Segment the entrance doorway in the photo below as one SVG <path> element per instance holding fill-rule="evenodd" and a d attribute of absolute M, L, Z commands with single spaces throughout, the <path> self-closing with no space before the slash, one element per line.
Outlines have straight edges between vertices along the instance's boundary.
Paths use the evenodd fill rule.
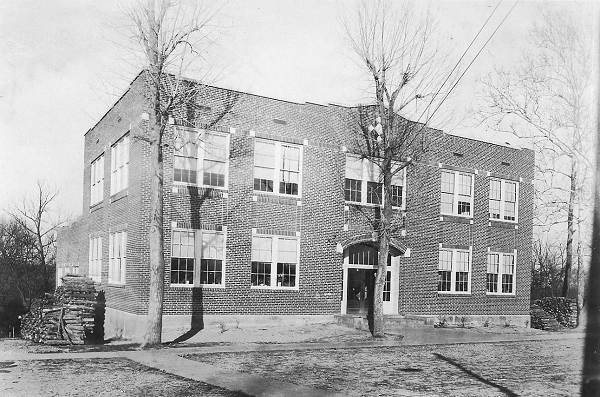
<path fill-rule="evenodd" d="M 344 251 L 343 280 L 343 290 L 341 314 L 352 314 L 367 315 L 370 308 L 373 302 L 378 253 L 373 247 L 362 245 L 355 245 Z M 386 273 L 386 281 L 384 286 L 383 305 L 384 314 L 392 314 L 397 313 L 398 281 L 398 257 L 388 257 L 388 269 Z"/>

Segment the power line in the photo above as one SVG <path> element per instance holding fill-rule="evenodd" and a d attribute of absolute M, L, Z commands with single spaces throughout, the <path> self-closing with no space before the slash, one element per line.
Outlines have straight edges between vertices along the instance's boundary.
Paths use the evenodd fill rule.
<path fill-rule="evenodd" d="M 503 0 L 500 0 L 492 11 L 468 46 L 464 51 L 459 59 L 449 73 L 443 82 L 433 96 L 431 100 L 417 120 L 418 123 L 420 120 L 430 107 L 441 90 L 450 78 L 463 59 L 467 53 L 479 36 L 494 14 L 500 5 L 502 4 Z"/>
<path fill-rule="evenodd" d="M 433 112 L 427 119 L 424 124 L 427 124 L 435 114 L 437 111 L 448 97 L 453 90 L 458 84 L 462 78 L 466 73 L 492 38 L 510 15 L 520 0 L 517 0 L 487 40 L 482 46 L 472 60 L 467 66 L 463 72 L 438 105 Z"/>

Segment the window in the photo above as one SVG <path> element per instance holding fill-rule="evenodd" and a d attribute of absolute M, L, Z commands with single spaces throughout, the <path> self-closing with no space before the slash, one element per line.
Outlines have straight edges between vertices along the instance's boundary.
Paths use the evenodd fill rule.
<path fill-rule="evenodd" d="M 197 159 L 198 155 L 197 150 L 197 134 L 193 132 L 181 130 L 183 131 L 178 131 L 178 135 L 175 142 L 174 153 L 174 181 L 179 182 L 193 184 L 197 184 Z"/>
<path fill-rule="evenodd" d="M 473 215 L 473 175 L 455 171 L 442 170 L 441 175 L 441 194 L 440 211 L 442 214 L 472 217 Z"/>
<path fill-rule="evenodd" d="M 90 176 L 90 184 L 91 188 L 90 197 L 90 206 L 102 201 L 103 200 L 104 184 L 104 155 L 101 155 L 95 160 L 91 163 Z"/>
<path fill-rule="evenodd" d="M 488 254 L 487 272 L 486 289 L 487 293 L 491 293 L 514 294 L 515 260 L 515 254 L 499 253 L 492 252 Z"/>
<path fill-rule="evenodd" d="M 266 287 L 289 288 L 297 287 L 298 273 L 298 246 L 299 242 L 298 238 L 269 236 L 253 236 L 252 245 L 251 280 L 252 287 Z"/>
<path fill-rule="evenodd" d="M 211 132 L 206 132 L 204 135 L 204 142 L 202 142 L 204 158 L 203 159 L 203 185 L 207 186 L 222 187 L 226 186 L 227 165 L 228 153 L 227 136 Z"/>
<path fill-rule="evenodd" d="M 127 232 L 123 231 L 109 234 L 109 266 L 108 279 L 109 283 L 121 284 L 125 284 L 126 258 L 126 254 Z"/>
<path fill-rule="evenodd" d="M 199 285 L 223 285 L 224 278 L 225 236 L 224 232 L 208 231 L 174 230 L 172 236 L 171 266 L 170 279 L 172 285 L 186 285 L 190 286 Z M 196 264 L 200 264 L 199 268 Z"/>
<path fill-rule="evenodd" d="M 175 142 L 174 161 L 174 174 L 173 178 L 174 182 L 195 185 L 202 184 L 200 185 L 221 188 L 227 187 L 228 159 L 228 135 L 210 131 L 203 131 L 199 134 L 193 131 L 178 129 Z"/>
<path fill-rule="evenodd" d="M 195 236 L 194 232 L 182 231 L 173 231 L 172 244 L 171 266 L 170 279 L 172 284 L 185 284 L 194 285 L 194 267 L 195 255 L 194 251 L 195 245 Z"/>
<path fill-rule="evenodd" d="M 254 190 L 273 193 L 276 187 L 279 194 L 299 196 L 301 183 L 301 164 L 302 152 L 300 146 L 273 141 L 267 141 L 258 139 L 255 141 L 254 154 Z M 275 181 L 278 181 L 278 189 L 276 186 Z"/>
<path fill-rule="evenodd" d="M 223 280 L 224 239 L 224 235 L 221 233 L 202 232 L 202 254 L 200 276 L 200 284 L 205 285 L 221 285 Z"/>
<path fill-rule="evenodd" d="M 101 283 L 102 257 L 102 240 L 100 236 L 95 238 L 89 238 L 89 249 L 88 276 L 96 282 Z"/>
<path fill-rule="evenodd" d="M 114 144 L 111 148 L 111 195 L 113 195 L 128 187 L 128 177 L 129 155 L 129 136 L 126 135 Z"/>
<path fill-rule="evenodd" d="M 360 245 L 354 245 L 349 248 L 348 253 L 348 263 L 351 267 L 353 265 L 364 266 L 372 266 L 374 269 L 378 264 L 378 250 L 371 247 Z M 391 300 L 391 271 L 386 271 L 386 279 L 384 284 L 383 301 L 388 302 Z M 387 266 L 391 266 L 391 255 L 388 255 L 387 262 Z M 373 272 L 373 277 L 375 277 L 377 273 Z"/>
<path fill-rule="evenodd" d="M 439 253 L 438 274 L 438 292 L 465 293 L 470 293 L 470 262 L 471 258 L 470 251 L 457 249 L 440 249 Z"/>
<path fill-rule="evenodd" d="M 346 155 L 345 180 L 344 191 L 345 197 L 345 201 L 366 204 L 382 205 L 384 201 L 383 192 L 383 184 L 380 180 L 380 171 L 378 165 L 372 162 L 368 159 L 361 159 L 352 155 Z M 398 171 L 392 176 L 391 187 L 392 205 L 396 207 L 400 207 L 404 206 L 403 188 L 405 184 L 405 169 L 392 171 Z"/>
<path fill-rule="evenodd" d="M 518 183 L 516 182 L 497 179 L 491 179 L 490 182 L 489 209 L 489 218 L 494 219 L 514 222 L 518 221 L 517 213 L 518 211 Z"/>

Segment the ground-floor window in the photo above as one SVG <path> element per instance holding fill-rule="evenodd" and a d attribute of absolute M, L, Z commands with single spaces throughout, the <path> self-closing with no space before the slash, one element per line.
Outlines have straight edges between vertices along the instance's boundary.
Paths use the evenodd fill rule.
<path fill-rule="evenodd" d="M 224 232 L 197 230 L 174 230 L 172 236 L 171 266 L 170 277 L 171 285 L 222 285 L 224 280 L 225 236 Z"/>
<path fill-rule="evenodd" d="M 119 231 L 121 232 L 109 233 L 109 260 L 108 283 L 123 284 L 125 283 L 126 262 L 127 231 Z"/>
<path fill-rule="evenodd" d="M 101 282 L 102 258 L 102 237 L 89 238 L 89 251 L 88 274 L 89 277 L 96 282 Z"/>
<path fill-rule="evenodd" d="M 514 294 L 515 264 L 515 253 L 506 253 L 490 252 L 488 255 L 487 268 L 486 291 L 488 293 Z"/>
<path fill-rule="evenodd" d="M 288 288 L 297 287 L 298 272 L 299 240 L 297 237 L 291 237 L 258 235 L 253 237 L 252 244 L 252 254 L 250 279 L 252 287 L 265 287 Z"/>
<path fill-rule="evenodd" d="M 470 279 L 471 259 L 470 250 L 456 249 L 440 249 L 439 253 L 438 272 L 438 292 L 463 293 L 470 293 Z"/>

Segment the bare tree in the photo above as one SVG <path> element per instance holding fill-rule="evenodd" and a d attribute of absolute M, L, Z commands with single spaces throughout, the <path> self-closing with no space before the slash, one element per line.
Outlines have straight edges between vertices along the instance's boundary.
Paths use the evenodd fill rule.
<path fill-rule="evenodd" d="M 433 22 L 429 13 L 420 16 L 408 2 L 401 3 L 397 9 L 387 1 L 361 2 L 352 18 L 345 21 L 344 26 L 352 49 L 361 65 L 368 72 L 375 104 L 361 108 L 355 129 L 357 138 L 352 151 L 371 162 L 379 172 L 380 189 L 371 193 L 383 195 L 383 209 L 376 209 L 371 222 L 379 250 L 373 305 L 373 319 L 372 336 L 384 337 L 383 296 L 391 237 L 398 231 L 394 226 L 395 212 L 392 207 L 393 200 L 392 179 L 420 157 L 427 150 L 423 135 L 425 125 L 407 121 L 405 117 L 408 105 L 415 105 L 419 99 L 434 98 L 444 76 L 440 71 L 441 59 L 432 33 Z"/>
<path fill-rule="evenodd" d="M 15 222 L 20 225 L 21 228 L 29 233 L 28 239 L 33 241 L 34 257 L 35 265 L 41 269 L 43 276 L 43 290 L 46 292 L 52 291 L 53 287 L 55 265 L 56 243 L 56 229 L 64 223 L 57 218 L 51 216 L 51 207 L 58 194 L 58 191 L 52 190 L 39 181 L 34 197 L 24 199 L 20 205 L 10 213 Z M 23 239 L 21 243 L 27 243 Z"/>
<path fill-rule="evenodd" d="M 145 69 L 144 75 L 151 112 L 147 133 L 133 138 L 147 143 L 150 149 L 151 167 L 151 192 L 149 233 L 150 249 L 150 280 L 147 328 L 144 345 L 153 345 L 161 342 L 164 282 L 165 275 L 163 221 L 163 151 L 166 145 L 169 120 L 175 113 L 187 104 L 194 104 L 198 91 L 198 85 L 182 79 L 180 74 L 195 61 L 202 58 L 206 50 L 202 46 L 207 39 L 213 14 L 206 9 L 198 6 L 191 12 L 176 1 L 160 0 L 146 0 L 140 2 L 128 12 L 134 26 L 133 33 L 134 39 L 139 45 L 144 57 Z"/>
<path fill-rule="evenodd" d="M 521 67 L 510 71 L 499 70 L 482 82 L 486 90 L 487 108 L 480 113 L 495 129 L 510 132 L 522 138 L 530 139 L 536 151 L 536 224 L 548 231 L 556 225 L 566 225 L 566 252 L 565 269 L 561 294 L 566 297 L 568 293 L 573 262 L 574 242 L 576 227 L 584 227 L 590 211 L 587 198 L 591 196 L 588 169 L 591 165 L 590 157 L 592 118 L 588 115 L 592 113 L 591 68 L 592 42 L 591 33 L 581 21 L 566 13 L 546 12 L 541 23 L 532 28 L 528 47 L 523 56 Z M 577 217 L 578 208 L 583 209 L 582 217 Z"/>

